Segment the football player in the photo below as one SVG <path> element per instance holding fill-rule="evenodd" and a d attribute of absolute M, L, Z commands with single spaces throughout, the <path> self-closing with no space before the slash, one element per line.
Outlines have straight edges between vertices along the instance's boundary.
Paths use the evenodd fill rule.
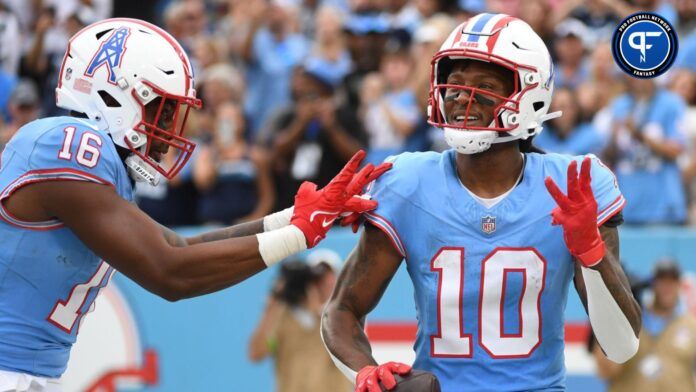
<path fill-rule="evenodd" d="M 39 119 L 20 129 L 3 151 L 0 163 L 0 375 L 0 390 L 56 391 L 81 322 L 101 288 L 107 284 L 115 268 L 151 292 L 171 301 L 215 292 L 240 282 L 291 254 L 317 245 L 340 214 L 355 222 L 359 213 L 375 208 L 376 202 L 354 196 L 370 181 L 389 167 L 368 165 L 357 171 L 365 152 L 358 152 L 330 183 L 320 191 L 313 183 L 303 183 L 296 196 L 294 207 L 271 215 L 261 220 L 184 239 L 153 221 L 132 203 L 134 180 L 156 185 L 161 175 L 171 180 L 190 158 L 194 145 L 182 135 L 189 109 L 202 106 L 194 91 L 191 63 L 179 44 L 170 35 L 152 24 L 132 19 L 109 19 L 90 25 L 71 38 L 60 71 L 56 94 L 58 106 L 71 110 L 72 116 Z"/>
<path fill-rule="evenodd" d="M 393 168 L 373 184 L 370 193 L 380 201 L 379 207 L 368 215 L 368 225 L 341 274 L 323 317 L 322 336 L 338 367 L 357 384 L 356 391 L 379 391 L 380 386 L 394 388 L 394 374 L 408 374 L 409 365 L 397 363 L 376 364 L 363 329 L 364 318 L 375 306 L 403 259 L 414 286 L 418 326 L 414 368 L 435 373 L 444 391 L 565 390 L 564 347 L 564 312 L 569 285 L 573 283 L 587 310 L 594 331 L 609 360 L 624 362 L 637 352 L 640 312 L 619 262 L 618 232 L 624 201 L 612 173 L 596 157 L 547 154 L 534 150 L 530 139 L 541 131 L 543 122 L 561 113 L 548 113 L 553 87 L 553 66 L 545 44 L 526 22 L 503 14 L 479 14 L 456 28 L 432 60 L 429 122 L 443 129 L 446 142 L 453 148 L 442 153 L 405 153 L 392 158 Z"/>

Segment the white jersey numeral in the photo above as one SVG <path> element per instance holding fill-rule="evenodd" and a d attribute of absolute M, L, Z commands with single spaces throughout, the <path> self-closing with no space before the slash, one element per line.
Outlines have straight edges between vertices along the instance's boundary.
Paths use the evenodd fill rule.
<path fill-rule="evenodd" d="M 76 323 L 85 312 L 81 310 L 84 306 L 86 300 L 91 291 L 95 289 L 99 290 L 107 284 L 114 270 L 106 262 L 102 261 L 95 273 L 87 282 L 75 285 L 72 289 L 67 300 L 57 302 L 47 319 L 56 326 L 68 333 L 71 333 Z M 92 303 L 88 308 L 87 313 L 91 310 Z M 98 292 L 92 300 L 96 299 Z"/>
<path fill-rule="evenodd" d="M 72 157 L 70 150 L 76 128 L 71 126 L 64 128 L 65 137 L 64 138 L 61 150 L 59 151 L 58 158 L 68 160 L 70 160 Z"/>
<path fill-rule="evenodd" d="M 81 165 L 92 169 L 98 162 L 100 155 L 100 148 L 102 145 L 101 137 L 93 133 L 87 132 L 82 134 L 77 151 L 76 161 Z M 62 147 L 58 154 L 58 158 L 68 160 L 72 159 L 72 153 L 70 150 L 75 134 L 76 128 L 71 126 L 64 128 L 65 136 L 63 142 Z"/>
<path fill-rule="evenodd" d="M 540 298 L 543 291 L 546 269 L 546 262 L 534 248 L 498 248 L 487 255 L 481 264 L 480 281 L 473 283 L 480 287 L 479 298 L 479 315 L 478 336 L 479 344 L 492 358 L 520 358 L 529 356 L 541 344 L 541 327 Z M 464 248 L 445 247 L 440 249 L 431 262 L 431 269 L 439 273 L 437 304 L 438 333 L 431 336 L 431 355 L 438 357 L 472 357 L 472 335 L 464 333 L 463 297 L 465 280 L 465 266 Z M 504 308 L 508 283 L 508 276 L 512 273 L 520 273 L 522 278 L 522 293 L 518 301 L 518 331 L 514 333 L 506 333 L 504 329 Z"/>

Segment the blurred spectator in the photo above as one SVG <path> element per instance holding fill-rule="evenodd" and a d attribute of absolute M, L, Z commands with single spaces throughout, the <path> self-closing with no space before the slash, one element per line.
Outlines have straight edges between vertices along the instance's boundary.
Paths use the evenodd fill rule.
<path fill-rule="evenodd" d="M 685 140 L 681 127 L 686 107 L 682 98 L 657 86 L 652 79 L 638 79 L 626 75 L 627 93 L 620 96 L 611 103 L 611 127 L 608 145 L 604 153 L 605 161 L 612 166 L 623 194 L 628 201 L 623 211 L 625 222 L 632 224 L 680 224 L 686 221 L 686 206 L 684 190 L 676 160 L 684 149 Z M 647 189 L 661 190 L 658 192 L 646 192 Z"/>
<path fill-rule="evenodd" d="M 596 43 L 596 45 L 590 56 L 590 65 L 589 80 L 578 87 L 580 89 L 585 86 L 591 86 L 596 93 L 593 97 L 594 104 L 592 109 L 584 115 L 588 119 L 601 108 L 605 107 L 616 97 L 625 91 L 625 86 L 621 79 L 622 74 L 613 59 L 611 43 L 607 41 L 601 41 Z M 582 106 L 587 109 L 586 105 Z"/>
<path fill-rule="evenodd" d="M 612 34 L 620 20 L 617 14 L 601 0 L 566 0 L 558 3 L 553 12 L 549 21 L 551 26 L 555 26 L 567 18 L 570 18 L 578 20 L 588 27 L 588 43 L 596 43 L 601 40 L 611 38 Z"/>
<path fill-rule="evenodd" d="M 672 0 L 672 4 L 673 4 L 677 12 L 678 16 L 680 22 L 678 32 L 678 36 L 683 37 L 692 32 L 696 29 L 696 3 L 692 0 Z"/>
<path fill-rule="evenodd" d="M 675 65 L 675 68 L 684 68 L 696 73 L 696 31 L 694 31 L 680 42 L 680 46 Z"/>
<path fill-rule="evenodd" d="M 527 0 L 519 2 L 519 7 L 517 13 L 518 17 L 528 23 L 532 28 L 543 40 L 547 41 L 553 36 L 553 27 L 549 25 L 549 20 L 551 13 L 549 2 L 546 0 Z"/>
<path fill-rule="evenodd" d="M 250 117 L 250 128 L 254 134 L 275 111 L 288 104 L 290 100 L 290 81 L 293 68 L 301 63 L 308 51 L 309 44 L 302 34 L 298 32 L 297 9 L 286 1 L 272 0 L 265 11 L 258 15 L 254 15 L 251 28 L 245 42 L 242 54 L 248 65 L 247 73 L 248 93 L 246 97 L 245 108 Z"/>
<path fill-rule="evenodd" d="M 439 49 L 441 45 L 455 26 L 456 21 L 452 18 L 445 14 L 438 14 L 426 20 L 416 31 L 413 37 L 413 43 L 411 51 L 413 66 L 409 82 L 417 100 L 420 122 L 406 147 L 406 151 L 413 151 L 426 150 L 430 148 L 440 151 L 447 148 L 442 130 L 431 126 L 427 122 L 427 109 L 429 102 L 429 97 L 432 57 Z"/>
<path fill-rule="evenodd" d="M 62 24 L 72 17 L 76 17 L 85 24 L 90 24 L 100 20 L 106 19 L 112 15 L 113 4 L 114 0 L 43 0 L 41 4 L 45 7 L 51 7 L 55 9 L 55 16 L 58 24 Z"/>
<path fill-rule="evenodd" d="M 410 35 L 414 34 L 416 29 L 421 25 L 424 20 L 432 16 L 436 13 L 442 10 L 442 1 L 438 0 L 415 0 L 411 1 L 401 0 L 392 0 L 388 2 L 389 12 L 392 15 L 391 26 L 394 29 L 407 31 Z"/>
<path fill-rule="evenodd" d="M 0 127 L 0 151 L 20 127 L 38 118 L 39 112 L 39 98 L 36 86 L 30 80 L 23 80 L 18 83 L 12 92 L 8 104 L 10 118 L 9 122 Z"/>
<path fill-rule="evenodd" d="M 555 78 L 554 81 L 556 88 L 565 87 L 576 88 L 588 79 L 589 75 L 589 66 L 585 54 L 585 40 L 588 36 L 588 29 L 583 23 L 575 19 L 566 19 L 555 28 L 555 36 L 554 49 L 557 59 L 554 65 Z"/>
<path fill-rule="evenodd" d="M 205 11 L 205 3 L 201 0 L 173 0 L 167 7 L 164 14 L 165 29 L 173 36 L 174 36 L 187 53 L 192 53 L 196 40 L 205 35 L 208 21 Z"/>
<path fill-rule="evenodd" d="M 351 14 L 344 22 L 344 28 L 348 37 L 348 46 L 353 64 L 353 70 L 345 79 L 343 88 L 346 95 L 345 100 L 350 110 L 357 111 L 360 102 L 359 98 L 362 80 L 367 73 L 377 71 L 379 67 L 390 29 L 389 22 L 382 14 L 373 13 L 371 14 Z"/>
<path fill-rule="evenodd" d="M 679 29 L 679 21 L 677 12 L 673 5 L 669 1 L 665 0 L 598 0 L 600 1 L 613 12 L 617 14 L 621 19 L 625 18 L 634 13 L 642 11 L 646 11 L 655 13 L 665 18 L 675 29 Z"/>
<path fill-rule="evenodd" d="M 365 134 L 362 126 L 353 112 L 337 105 L 332 79 L 323 73 L 323 68 L 316 68 L 306 65 L 296 69 L 293 74 L 292 87 L 292 104 L 277 114 L 259 136 L 260 143 L 272 150 L 273 169 L 277 193 L 277 200 L 275 210 L 292 205 L 296 191 L 304 180 L 312 181 L 321 186 L 326 185 L 355 152 L 364 144 Z"/>
<path fill-rule="evenodd" d="M 387 156 L 402 153 L 405 149 L 407 140 L 414 132 L 423 114 L 418 107 L 415 94 L 409 87 L 408 83 L 413 67 L 411 55 L 407 46 L 397 41 L 390 41 L 380 67 L 380 72 L 371 74 L 365 77 L 362 87 L 360 112 L 369 140 L 368 144 L 369 148 L 366 162 L 378 163 L 383 161 Z"/>
<path fill-rule="evenodd" d="M 483 12 L 487 12 L 486 0 L 457 0 L 455 5 L 450 3 L 450 7 L 445 7 L 445 11 L 448 15 L 453 14 L 458 24 L 463 22 L 472 17 L 478 14 Z"/>
<path fill-rule="evenodd" d="M 29 77 L 35 81 L 40 91 L 42 115 L 49 116 L 64 114 L 65 112 L 55 106 L 55 88 L 64 53 L 69 38 L 85 26 L 83 22 L 77 14 L 73 14 L 67 17 L 64 22 L 60 23 L 56 16 L 56 8 L 48 7 L 40 10 L 36 23 L 34 33 L 27 51 L 22 57 L 20 74 L 25 77 Z"/>
<path fill-rule="evenodd" d="M 431 69 L 430 65 L 434 54 L 438 51 L 441 45 L 455 26 L 455 22 L 452 18 L 445 14 L 438 14 L 425 20 L 421 26 L 416 30 L 413 36 L 413 44 L 411 49 L 411 53 L 413 64 L 410 80 L 411 87 L 414 91 L 419 105 L 419 111 L 425 115 L 427 109 L 430 85 Z"/>
<path fill-rule="evenodd" d="M 696 390 L 694 381 L 696 361 L 696 319 L 680 306 L 679 295 L 681 283 L 681 268 L 671 259 L 663 259 L 656 263 L 653 274 L 652 287 L 652 301 L 643 307 L 639 349 L 636 355 L 624 364 L 617 364 L 608 360 L 596 344 L 593 351 L 599 375 L 609 382 L 609 392 L 654 392 L 665 391 L 676 392 Z"/>
<path fill-rule="evenodd" d="M 687 192 L 687 196 L 689 203 L 689 224 L 696 224 L 696 129 L 696 69 L 692 71 L 688 68 L 679 68 L 673 71 L 670 85 L 673 92 L 682 97 L 687 104 L 687 106 L 683 122 L 684 128 L 683 130 L 686 138 L 687 147 L 679 162 L 682 169 L 682 176 Z"/>
<path fill-rule="evenodd" d="M 194 134 L 193 136 L 203 140 L 210 139 L 215 132 L 216 120 L 219 108 L 226 103 L 231 102 L 242 105 L 246 87 L 243 76 L 237 68 L 227 63 L 216 63 L 206 68 L 198 80 L 197 89 L 203 104 L 202 109 L 190 113 L 191 130 Z M 248 132 L 247 127 L 243 131 Z M 250 136 L 245 133 L 245 137 Z"/>
<path fill-rule="evenodd" d="M 318 257 L 310 264 L 299 261 L 290 261 L 283 264 L 261 319 L 251 337 L 248 350 L 249 357 L 254 363 L 272 355 L 275 361 L 276 390 L 280 392 L 323 392 L 327 390 L 345 392 L 352 390 L 352 385 L 334 365 L 325 348 L 320 336 L 320 320 L 322 309 L 330 296 L 336 281 L 337 270 L 334 263 Z"/>
<path fill-rule="evenodd" d="M 232 102 L 228 102 L 220 106 L 217 112 L 215 131 L 211 143 L 201 146 L 193 167 L 193 181 L 200 194 L 198 201 L 198 220 L 203 223 L 230 224 L 259 219 L 271 212 L 274 202 L 274 192 L 267 153 L 258 147 L 250 146 L 245 139 L 245 121 L 241 106 Z"/>
<path fill-rule="evenodd" d="M 252 34 L 252 28 L 257 29 L 259 20 L 267 9 L 267 0 L 226 0 L 226 13 L 217 21 L 214 27 L 214 34 L 219 41 L 225 45 L 225 52 L 233 63 L 238 66 L 245 66 L 244 62 L 246 46 L 248 42 L 247 38 Z"/>
<path fill-rule="evenodd" d="M 17 76 L 21 52 L 18 48 L 22 48 L 22 37 L 19 22 L 16 16 L 0 1 L 0 72 L 13 76 Z"/>
<path fill-rule="evenodd" d="M 308 62 L 314 62 L 316 67 L 321 67 L 326 75 L 332 79 L 332 84 L 337 85 L 342 82 L 344 77 L 351 71 L 352 65 L 350 54 L 347 48 L 346 39 L 342 29 L 343 17 L 339 9 L 325 5 L 316 12 L 316 38 L 312 46 Z"/>
<path fill-rule="evenodd" d="M 590 122 L 583 122 L 577 96 L 573 90 L 566 88 L 555 89 L 550 112 L 562 111 L 563 116 L 550 120 L 544 130 L 534 138 L 534 145 L 546 151 L 573 155 L 600 154 L 604 146 L 604 139 Z"/>
<path fill-rule="evenodd" d="M 222 63 L 225 60 L 223 55 L 224 49 L 218 40 L 210 36 L 202 36 L 193 41 L 193 49 L 191 53 L 191 60 L 194 71 L 194 75 L 200 75 L 204 73 L 206 69 L 216 64 Z"/>

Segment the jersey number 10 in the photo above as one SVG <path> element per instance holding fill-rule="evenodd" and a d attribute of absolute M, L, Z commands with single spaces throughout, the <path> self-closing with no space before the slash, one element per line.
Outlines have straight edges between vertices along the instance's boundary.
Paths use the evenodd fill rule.
<path fill-rule="evenodd" d="M 465 248 L 445 247 L 440 249 L 431 262 L 431 270 L 438 272 L 437 312 L 438 326 L 438 334 L 430 336 L 432 357 L 471 358 L 473 354 L 472 335 L 464 330 L 465 317 L 463 310 L 464 284 L 479 284 L 478 329 L 479 345 L 493 358 L 526 358 L 537 348 L 541 341 L 541 323 L 540 300 L 544 285 L 546 270 L 546 260 L 533 248 L 497 248 L 486 256 L 481 263 L 480 282 L 468 282 L 465 278 Z M 522 287 L 518 305 L 518 323 L 519 329 L 517 333 L 504 333 L 504 311 L 508 273 L 522 273 Z"/>

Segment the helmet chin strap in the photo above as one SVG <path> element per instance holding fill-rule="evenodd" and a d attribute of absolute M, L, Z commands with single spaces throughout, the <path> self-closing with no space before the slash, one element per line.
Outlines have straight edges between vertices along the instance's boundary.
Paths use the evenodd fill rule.
<path fill-rule="evenodd" d="M 125 160 L 124 162 L 132 179 L 137 182 L 145 182 L 153 186 L 157 186 L 159 184 L 161 177 L 160 173 L 151 165 L 143 160 L 142 158 L 135 154 L 130 154 Z M 144 154 L 145 146 L 139 148 L 140 152 Z"/>

